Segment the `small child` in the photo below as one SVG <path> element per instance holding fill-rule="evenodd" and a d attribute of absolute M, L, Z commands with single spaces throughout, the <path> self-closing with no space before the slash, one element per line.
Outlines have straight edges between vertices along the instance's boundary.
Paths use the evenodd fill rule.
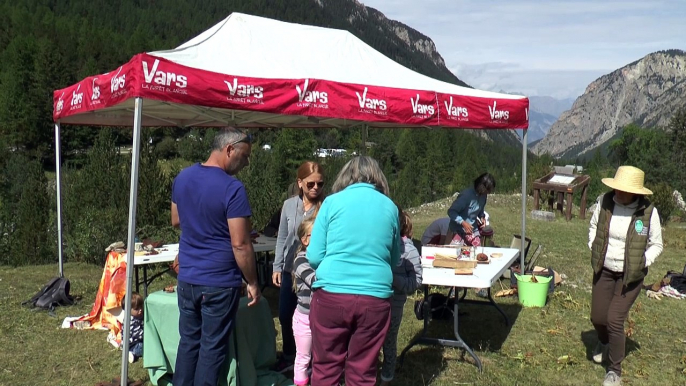
<path fill-rule="evenodd" d="M 407 295 L 415 292 L 422 284 L 422 270 L 420 256 L 418 251 L 411 240 L 412 236 L 412 223 L 408 214 L 399 208 L 400 218 L 401 233 L 403 244 L 401 257 L 397 266 L 393 267 L 393 285 L 394 293 L 391 299 L 391 319 L 389 328 L 383 346 L 383 361 L 381 373 L 382 386 L 388 385 L 393 380 L 396 366 L 397 346 L 397 336 L 402 320 L 404 306 L 407 299 Z"/>
<path fill-rule="evenodd" d="M 143 310 L 144 300 L 142 296 L 135 292 L 131 292 L 131 320 L 130 325 L 129 356 L 129 362 L 132 363 L 136 361 L 143 356 Z M 121 306 L 122 310 L 125 310 L 125 306 L 126 296 L 121 301 Z"/>
<path fill-rule="evenodd" d="M 312 338 L 309 319 L 309 314 L 312 291 L 312 285 L 315 280 L 315 272 L 311 267 L 306 256 L 306 249 L 309 244 L 314 219 L 308 218 L 302 222 L 298 229 L 297 234 L 301 242 L 301 245 L 293 263 L 292 271 L 293 277 L 293 287 L 297 297 L 297 307 L 293 316 L 293 330 L 296 346 L 296 355 L 294 365 L 294 382 L 296 386 L 308 385 L 309 381 L 308 370 L 311 358 Z"/>

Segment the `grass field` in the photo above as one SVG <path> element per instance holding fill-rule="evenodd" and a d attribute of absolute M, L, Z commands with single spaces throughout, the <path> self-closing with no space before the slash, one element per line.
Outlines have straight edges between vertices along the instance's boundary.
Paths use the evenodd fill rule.
<path fill-rule="evenodd" d="M 545 308 L 521 308 L 514 297 L 496 299 L 514 324 L 507 329 L 494 307 L 460 306 L 467 314 L 460 317 L 460 333 L 484 362 L 484 372 L 480 374 L 468 356 L 464 357 L 459 350 L 417 346 L 408 353 L 404 367 L 397 372 L 395 385 L 601 385 L 604 369 L 587 359 L 596 341 L 589 319 L 591 272 L 586 244 L 588 221 L 575 218 L 569 222 L 560 217 L 554 222 L 527 221 L 527 235 L 533 239 L 531 253 L 538 243 L 545 247 L 537 265 L 550 266 L 568 277 L 557 289 Z M 119 375 L 120 353 L 105 342 L 106 332 L 66 330 L 58 328 L 63 317 L 84 314 L 90 310 L 102 272 L 101 267 L 78 264 L 66 264 L 65 273 L 72 283 L 72 293 L 83 297 L 77 306 L 58 309 L 56 319 L 43 312 L 33 312 L 21 307 L 20 302 L 28 298 L 57 273 L 57 266 L 45 266 L 14 268 L 0 266 L 0 385 L 92 385 Z M 686 302 L 673 299 L 651 300 L 642 293 L 632 310 L 629 324 L 631 336 L 627 338 L 627 357 L 624 363 L 623 384 L 628 385 L 686 385 L 686 324 L 682 321 L 686 312 Z M 489 200 L 487 209 L 496 232 L 495 240 L 498 245 L 508 246 L 513 234 L 520 232 L 520 197 L 494 195 Z M 686 262 L 686 232 L 681 223 L 672 223 L 664 231 L 665 250 L 651 269 L 646 282 L 651 283 L 660 279 L 669 270 L 681 270 Z M 444 215 L 450 200 L 444 200 L 414 209 L 415 232 L 419 236 L 432 220 Z M 398 343 L 399 351 L 421 330 L 421 322 L 414 317 L 411 298 L 407 303 Z M 452 321 L 434 321 L 431 334 L 449 338 L 452 330 Z M 140 362 L 130 365 L 130 378 L 147 379 L 146 373 Z M 275 306 L 277 291 L 268 288 L 264 296 Z M 155 282 L 153 291 L 173 281 L 169 278 Z M 501 289 L 497 283 L 493 291 Z"/>

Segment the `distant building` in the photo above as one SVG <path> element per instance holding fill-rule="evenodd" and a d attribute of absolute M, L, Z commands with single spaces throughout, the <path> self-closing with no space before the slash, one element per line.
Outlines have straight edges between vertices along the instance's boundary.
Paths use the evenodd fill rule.
<path fill-rule="evenodd" d="M 319 157 L 317 158 L 337 157 L 341 157 L 347 155 L 347 150 L 343 149 L 335 149 L 319 148 L 314 152 L 314 156 Z"/>
<path fill-rule="evenodd" d="M 583 166 L 575 165 L 566 165 L 565 168 L 570 168 L 573 172 L 574 173 L 583 173 Z"/>

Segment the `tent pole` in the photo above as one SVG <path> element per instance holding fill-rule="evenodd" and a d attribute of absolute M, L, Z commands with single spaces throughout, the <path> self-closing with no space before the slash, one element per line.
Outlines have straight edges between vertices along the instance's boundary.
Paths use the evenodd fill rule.
<path fill-rule="evenodd" d="M 368 135 L 368 125 L 366 124 L 364 125 L 363 125 L 361 129 L 362 133 L 361 132 L 362 144 L 361 155 L 366 156 L 367 154 L 367 144 L 366 146 Z"/>
<path fill-rule="evenodd" d="M 523 129 L 522 144 L 522 202 L 521 225 L 521 233 L 520 254 L 521 262 L 520 266 L 521 268 L 520 272 L 523 276 L 525 273 L 525 265 L 526 225 L 527 197 L 527 153 L 528 129 Z"/>
<path fill-rule="evenodd" d="M 127 274 L 125 304 L 125 317 L 122 336 L 122 345 L 121 386 L 128 386 L 128 361 L 130 332 L 131 312 L 131 299 L 135 252 L 134 248 L 136 231 L 136 211 L 138 188 L 138 181 L 140 154 L 140 145 L 142 113 L 142 107 L 143 103 L 141 97 L 135 98 L 135 107 L 133 127 L 133 141 L 129 208 L 126 273 Z"/>
<path fill-rule="evenodd" d="M 57 228 L 58 248 L 59 270 L 59 277 L 64 277 L 63 266 L 63 243 L 62 218 L 61 182 L 62 178 L 61 171 L 61 154 L 60 131 L 60 122 L 58 121 L 54 124 L 55 134 L 55 145 L 56 179 Z"/>

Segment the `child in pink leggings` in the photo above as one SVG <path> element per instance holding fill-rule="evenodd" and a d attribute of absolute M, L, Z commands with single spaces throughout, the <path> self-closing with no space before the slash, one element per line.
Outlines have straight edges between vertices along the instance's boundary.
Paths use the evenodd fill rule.
<path fill-rule="evenodd" d="M 296 346 L 296 355 L 294 365 L 294 383 L 298 386 L 309 384 L 308 368 L 311 360 L 312 338 L 310 327 L 309 316 L 310 305 L 312 290 L 311 286 L 315 280 L 315 272 L 311 267 L 306 256 L 306 249 L 309 244 L 312 228 L 314 221 L 311 217 L 302 222 L 298 229 L 297 233 L 301 242 L 301 246 L 294 260 L 292 269 L 293 279 L 293 286 L 297 296 L 297 307 L 293 316 L 293 330 Z"/>

